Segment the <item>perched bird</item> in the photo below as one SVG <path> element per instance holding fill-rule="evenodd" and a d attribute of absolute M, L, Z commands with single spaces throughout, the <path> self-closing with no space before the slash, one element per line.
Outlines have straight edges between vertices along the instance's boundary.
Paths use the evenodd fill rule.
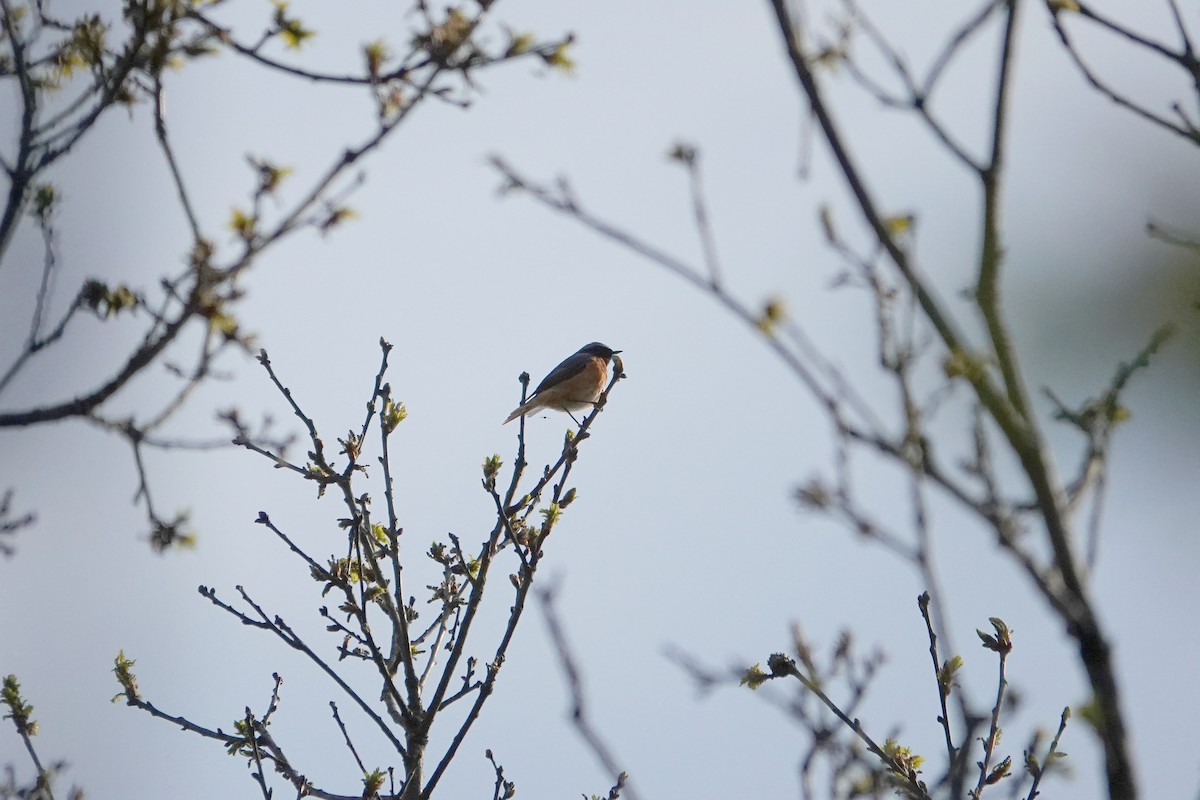
<path fill-rule="evenodd" d="M 613 350 L 597 341 L 586 345 L 563 361 L 542 380 L 528 401 L 514 410 L 503 423 L 506 424 L 519 417 L 542 408 L 566 411 L 578 425 L 571 411 L 594 405 L 608 380 L 608 365 L 611 358 L 622 351 Z"/>

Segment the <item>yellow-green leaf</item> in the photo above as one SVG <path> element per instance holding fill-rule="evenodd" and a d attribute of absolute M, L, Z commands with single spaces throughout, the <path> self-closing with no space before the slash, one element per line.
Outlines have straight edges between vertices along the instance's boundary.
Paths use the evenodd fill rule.
<path fill-rule="evenodd" d="M 254 237 L 257 224 L 257 219 L 236 206 L 231 212 L 230 219 L 228 223 L 228 227 L 241 238 L 246 241 L 250 240 Z"/>
<path fill-rule="evenodd" d="M 524 54 L 528 52 L 532 49 L 534 42 L 534 36 L 530 33 L 525 32 L 521 33 L 516 33 L 512 31 L 507 32 L 509 41 L 505 51 L 505 57 L 512 57 Z"/>
<path fill-rule="evenodd" d="M 915 224 L 915 216 L 912 214 L 907 214 L 888 217 L 883 220 L 883 224 L 889 234 L 894 237 L 903 235 L 910 232 Z"/>
<path fill-rule="evenodd" d="M 756 663 L 745 671 L 739 682 L 739 686 L 746 686 L 752 690 L 756 690 L 760 686 L 770 677 L 763 672 L 759 664 Z"/>
<path fill-rule="evenodd" d="M 756 323 L 760 330 L 768 336 L 772 334 L 776 326 L 787 318 L 784 301 L 778 297 L 771 297 L 765 303 Z"/>
<path fill-rule="evenodd" d="M 1061 11 L 1076 12 L 1080 12 L 1080 7 L 1076 0 L 1047 0 L 1047 6 L 1051 12 L 1056 14 Z"/>
<path fill-rule="evenodd" d="M 568 49 L 571 43 L 569 39 L 561 43 L 548 53 L 542 56 L 544 63 L 551 68 L 569 74 L 573 73 L 576 67 L 576 63 L 568 53 Z"/>
<path fill-rule="evenodd" d="M 373 77 L 378 77 L 382 70 L 383 64 L 392 56 L 385 43 L 382 39 L 377 39 L 363 46 L 364 58 L 366 62 L 367 72 Z"/>

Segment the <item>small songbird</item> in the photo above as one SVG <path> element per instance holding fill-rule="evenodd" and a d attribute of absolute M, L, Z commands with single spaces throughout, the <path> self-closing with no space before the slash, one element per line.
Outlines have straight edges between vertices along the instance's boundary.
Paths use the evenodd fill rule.
<path fill-rule="evenodd" d="M 586 345 L 563 361 L 542 380 L 529 400 L 514 410 L 503 423 L 506 424 L 519 417 L 542 408 L 566 411 L 578 425 L 579 423 L 570 412 L 594 405 L 608 380 L 608 365 L 611 358 L 622 351 L 613 350 L 597 341 Z"/>

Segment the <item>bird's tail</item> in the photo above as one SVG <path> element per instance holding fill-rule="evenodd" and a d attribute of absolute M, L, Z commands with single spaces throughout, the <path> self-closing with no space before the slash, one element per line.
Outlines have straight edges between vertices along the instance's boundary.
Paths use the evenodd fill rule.
<path fill-rule="evenodd" d="M 517 418 L 535 409 L 540 404 L 535 400 L 531 400 L 516 408 L 501 424 L 507 424 Z"/>

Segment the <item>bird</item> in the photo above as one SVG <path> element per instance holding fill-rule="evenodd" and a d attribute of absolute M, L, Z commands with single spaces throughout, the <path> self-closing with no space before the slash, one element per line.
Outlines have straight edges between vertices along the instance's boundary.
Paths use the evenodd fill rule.
<path fill-rule="evenodd" d="M 542 408 L 547 408 L 567 412 L 577 424 L 579 423 L 571 412 L 594 405 L 599 397 L 608 379 L 608 365 L 611 358 L 622 351 L 614 350 L 599 342 L 593 342 L 586 345 L 560 363 L 539 383 L 530 399 L 518 407 L 505 419 L 504 424 L 524 415 Z"/>

